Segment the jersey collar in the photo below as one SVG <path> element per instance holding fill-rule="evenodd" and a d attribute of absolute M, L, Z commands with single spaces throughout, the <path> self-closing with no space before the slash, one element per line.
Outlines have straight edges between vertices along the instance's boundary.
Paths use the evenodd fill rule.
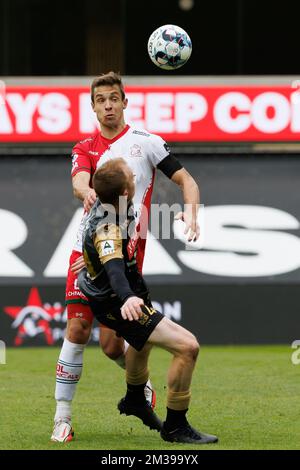
<path fill-rule="evenodd" d="M 103 136 L 100 131 L 100 136 L 101 140 L 105 142 L 107 144 L 111 144 L 118 140 L 120 138 L 129 130 L 130 126 L 127 124 L 123 130 L 116 136 L 112 139 L 109 139 Z"/>

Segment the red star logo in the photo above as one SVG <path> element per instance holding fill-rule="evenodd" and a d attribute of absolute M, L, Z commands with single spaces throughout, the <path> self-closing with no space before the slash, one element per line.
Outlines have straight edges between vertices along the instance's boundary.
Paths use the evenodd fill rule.
<path fill-rule="evenodd" d="M 63 312 L 63 307 L 59 304 L 52 305 L 48 304 L 43 305 L 37 288 L 32 286 L 25 306 L 10 306 L 4 307 L 4 312 L 13 318 L 14 320 L 12 327 L 18 329 L 17 335 L 14 342 L 16 346 L 21 345 L 26 337 L 33 337 L 40 333 L 44 334 L 45 338 L 47 344 L 52 345 L 54 342 L 52 334 L 52 330 L 49 323 L 52 320 Z"/>

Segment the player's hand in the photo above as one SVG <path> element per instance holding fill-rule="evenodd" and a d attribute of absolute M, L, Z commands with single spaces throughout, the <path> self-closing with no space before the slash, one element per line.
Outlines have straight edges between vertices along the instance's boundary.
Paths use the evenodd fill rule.
<path fill-rule="evenodd" d="M 81 254 L 81 256 L 77 258 L 75 262 L 71 265 L 71 271 L 78 275 L 78 274 L 82 269 L 86 267 L 84 259 L 84 258 Z"/>
<path fill-rule="evenodd" d="M 143 299 L 133 296 L 134 297 L 129 297 L 125 302 L 121 308 L 121 314 L 123 319 L 126 320 L 126 319 L 130 321 L 134 320 L 138 320 L 142 314 L 143 313 L 140 306 L 145 304 L 144 303 Z"/>
<path fill-rule="evenodd" d="M 83 201 L 84 210 L 88 213 L 96 200 L 97 196 L 95 190 L 91 188 L 88 192 Z"/>
<path fill-rule="evenodd" d="M 191 214 L 187 212 L 180 212 L 175 216 L 175 220 L 182 220 L 185 224 L 185 228 L 184 233 L 186 236 L 189 232 L 188 241 L 191 242 L 189 241 L 194 241 L 194 242 L 199 238 L 200 234 L 200 228 L 197 221 L 197 216 Z"/>

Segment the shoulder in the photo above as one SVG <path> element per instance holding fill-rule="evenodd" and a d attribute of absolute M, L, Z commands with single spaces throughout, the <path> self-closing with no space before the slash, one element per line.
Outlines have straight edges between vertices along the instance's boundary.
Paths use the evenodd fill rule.
<path fill-rule="evenodd" d="M 77 153 L 88 153 L 93 146 L 97 139 L 98 135 L 99 134 L 94 134 L 89 137 L 78 142 L 77 142 L 73 148 L 72 154 Z"/>
<path fill-rule="evenodd" d="M 114 240 L 118 240 L 122 238 L 122 235 L 120 227 L 116 224 L 112 223 L 106 223 L 102 221 L 100 221 L 97 226 L 96 229 L 96 237 L 98 241 L 110 240 L 110 239 Z"/>
<path fill-rule="evenodd" d="M 144 129 L 140 128 L 131 127 L 130 130 L 132 135 L 135 136 L 139 136 L 143 138 L 147 138 L 151 137 L 151 134 Z"/>
<path fill-rule="evenodd" d="M 144 129 L 131 127 L 131 132 L 132 140 L 137 141 L 143 145 L 155 151 L 161 149 L 165 151 L 169 151 L 169 148 L 167 143 L 159 135 L 151 133 Z"/>
<path fill-rule="evenodd" d="M 159 135 L 151 133 L 145 129 L 141 128 L 137 128 L 133 126 L 131 126 L 130 129 L 131 134 L 134 136 L 140 137 L 143 139 L 150 141 L 156 141 L 163 140 Z"/>
<path fill-rule="evenodd" d="M 104 224 L 102 220 L 97 226 L 95 235 L 94 240 L 94 244 L 99 254 L 101 262 L 103 263 L 115 257 L 119 258 L 123 258 L 122 251 L 122 234 L 119 226 L 113 223 L 105 223 Z"/>

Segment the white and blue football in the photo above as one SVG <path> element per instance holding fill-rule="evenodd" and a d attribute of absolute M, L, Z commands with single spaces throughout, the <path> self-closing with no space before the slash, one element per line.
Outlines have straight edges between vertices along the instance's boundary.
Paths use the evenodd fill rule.
<path fill-rule="evenodd" d="M 148 52 L 151 59 L 154 64 L 159 67 L 166 70 L 173 70 L 183 66 L 188 60 L 192 51 L 192 43 L 190 38 L 186 31 L 179 27 L 174 25 L 165 25 L 156 29 L 151 35 L 148 41 Z"/>

